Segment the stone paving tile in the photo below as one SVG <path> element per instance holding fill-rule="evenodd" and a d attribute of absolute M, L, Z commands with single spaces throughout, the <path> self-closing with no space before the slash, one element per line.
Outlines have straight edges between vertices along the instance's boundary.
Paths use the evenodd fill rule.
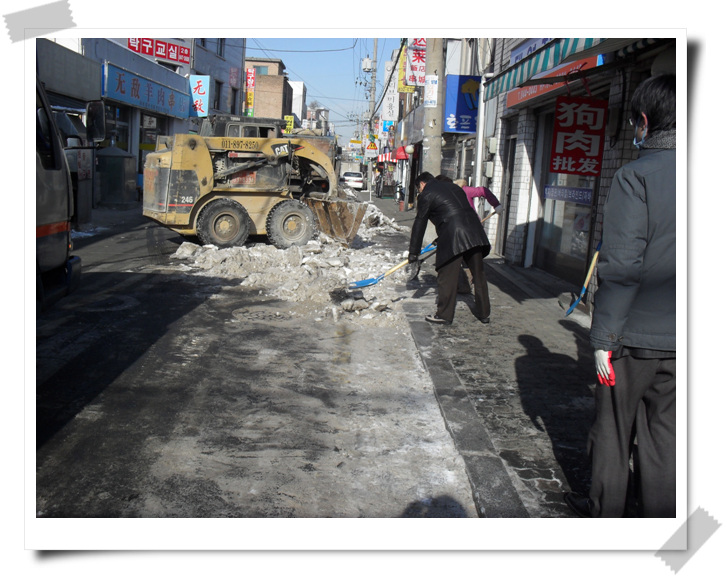
<path fill-rule="evenodd" d="M 492 311 L 491 324 L 483 325 L 472 315 L 473 297 L 459 294 L 454 323 L 450 326 L 427 325 L 422 317 L 433 312 L 436 293 L 436 274 L 430 261 L 423 264 L 418 279 L 401 289 L 406 298 L 404 308 L 423 360 L 429 365 L 445 420 L 466 416 L 477 425 L 449 425 L 458 449 L 465 459 L 480 514 L 484 517 L 574 517 L 563 501 L 563 493 L 570 490 L 585 493 L 589 487 L 590 467 L 585 444 L 594 413 L 593 392 L 595 385 L 592 351 L 588 343 L 588 316 L 577 311 L 566 319 L 557 297 L 574 290 L 569 284 L 534 268 L 525 269 L 506 264 L 502 258 L 492 255 L 486 261 Z M 411 225 L 415 211 L 399 212 L 386 200 L 374 200 L 382 211 L 402 224 Z M 510 480 L 511 490 L 507 489 L 492 460 L 494 456 Z M 408 237 L 402 234 L 400 243 L 403 251 L 408 245 Z M 512 489 L 518 494 L 519 502 L 512 497 Z M 464 399 L 453 403 L 457 395 Z M 467 416 L 465 405 L 472 410 Z"/>

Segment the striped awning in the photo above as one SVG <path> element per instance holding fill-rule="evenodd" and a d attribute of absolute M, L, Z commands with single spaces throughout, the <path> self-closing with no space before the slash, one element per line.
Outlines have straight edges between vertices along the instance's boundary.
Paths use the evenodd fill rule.
<path fill-rule="evenodd" d="M 527 57 L 487 81 L 484 88 L 484 101 L 488 100 L 496 96 L 519 86 L 536 75 L 552 69 L 562 63 L 566 58 L 594 47 L 607 39 L 595 38 L 565 38 L 553 40 Z"/>
<path fill-rule="evenodd" d="M 395 156 L 393 152 L 378 155 L 377 160 L 377 162 L 396 162 Z"/>

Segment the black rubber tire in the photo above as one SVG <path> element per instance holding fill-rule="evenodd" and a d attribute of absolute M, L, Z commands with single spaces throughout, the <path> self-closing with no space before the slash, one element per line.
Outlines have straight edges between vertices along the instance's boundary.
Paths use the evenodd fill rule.
<path fill-rule="evenodd" d="M 244 245 L 250 233 L 251 227 L 249 215 L 243 206 L 231 199 L 221 199 L 212 202 L 203 209 L 197 221 L 197 235 L 204 245 L 211 244 L 223 248 Z"/>
<path fill-rule="evenodd" d="M 317 229 L 314 215 L 311 209 L 304 203 L 297 200 L 287 200 L 279 203 L 269 212 L 266 222 L 267 235 L 270 242 L 278 248 L 285 249 L 295 245 L 302 246 L 308 243 L 317 234 Z"/>

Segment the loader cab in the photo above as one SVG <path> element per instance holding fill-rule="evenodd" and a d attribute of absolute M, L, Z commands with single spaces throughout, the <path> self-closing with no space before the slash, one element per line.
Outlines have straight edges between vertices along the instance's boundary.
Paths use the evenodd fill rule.
<path fill-rule="evenodd" d="M 199 135 L 205 137 L 263 138 L 280 138 L 286 124 L 284 120 L 280 119 L 266 118 L 244 117 L 229 115 L 217 115 L 203 119 Z"/>

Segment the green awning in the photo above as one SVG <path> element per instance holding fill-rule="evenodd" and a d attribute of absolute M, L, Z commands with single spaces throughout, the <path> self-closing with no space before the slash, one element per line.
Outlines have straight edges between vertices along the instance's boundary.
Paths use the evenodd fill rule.
<path fill-rule="evenodd" d="M 595 38 L 584 38 L 578 39 L 567 38 L 553 40 L 524 59 L 487 81 L 484 88 L 485 92 L 484 101 L 488 100 L 502 93 L 517 87 L 539 73 L 545 72 L 559 65 L 567 58 L 596 46 L 607 39 Z"/>

